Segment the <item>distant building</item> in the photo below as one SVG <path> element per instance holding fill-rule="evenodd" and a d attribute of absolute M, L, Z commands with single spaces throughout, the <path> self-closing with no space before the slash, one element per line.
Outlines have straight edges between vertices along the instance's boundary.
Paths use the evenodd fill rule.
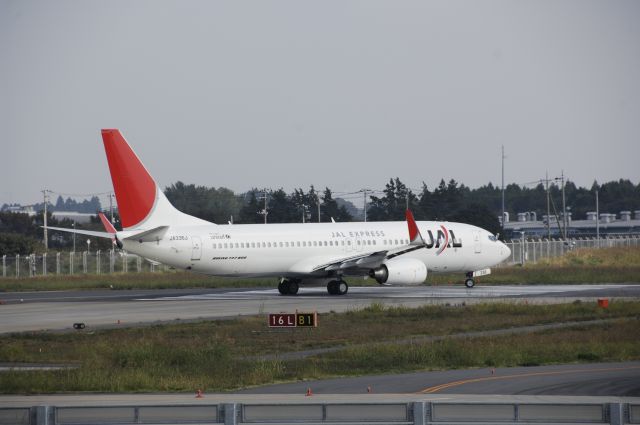
<path fill-rule="evenodd" d="M 68 219 L 76 222 L 77 223 L 89 223 L 91 220 L 91 218 L 96 216 L 96 214 L 65 211 L 53 211 L 51 216 L 59 220 Z"/>
<path fill-rule="evenodd" d="M 32 216 L 36 215 L 36 212 L 33 206 L 33 205 L 24 206 L 18 205 L 13 205 L 5 207 L 3 211 L 14 213 L 25 214 Z"/>
<path fill-rule="evenodd" d="M 77 223 L 88 223 L 91 221 L 91 217 L 95 217 L 97 213 L 85 213 L 70 211 L 51 211 L 50 209 L 52 217 L 59 220 L 68 219 L 76 222 Z M 19 214 L 26 214 L 30 216 L 34 216 L 38 214 L 42 214 L 42 211 L 36 211 L 33 205 L 24 206 L 18 205 L 12 205 L 4 207 L 3 211 Z"/>
<path fill-rule="evenodd" d="M 572 220 L 571 213 L 567 213 L 567 237 L 592 237 L 596 236 L 598 224 L 600 236 L 608 236 L 640 235 L 640 210 L 635 210 L 632 215 L 631 211 L 621 211 L 619 215 L 602 212 L 598 218 L 596 212 L 588 212 L 586 220 Z M 537 220 L 536 212 L 519 212 L 516 221 L 509 221 L 507 215 L 504 226 L 506 238 L 517 238 L 521 236 L 521 232 L 525 232 L 525 236 L 544 238 L 548 236 L 547 220 L 549 220 L 551 238 L 558 238 L 562 235 L 561 230 L 563 223 L 562 215 L 559 216 L 559 223 L 555 216 L 548 217 L 544 214 L 541 220 Z"/>

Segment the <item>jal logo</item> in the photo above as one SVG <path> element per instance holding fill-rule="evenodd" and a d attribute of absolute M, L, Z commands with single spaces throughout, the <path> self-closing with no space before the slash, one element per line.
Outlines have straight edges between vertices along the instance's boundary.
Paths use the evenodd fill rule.
<path fill-rule="evenodd" d="M 441 225 L 437 231 L 435 237 L 432 231 L 430 230 L 427 231 L 427 237 L 425 243 L 426 248 L 430 249 L 435 247 L 437 250 L 436 255 L 442 254 L 446 249 L 450 247 L 457 248 L 462 247 L 462 241 L 457 239 L 454 234 L 453 230 L 447 229 L 445 226 Z"/>

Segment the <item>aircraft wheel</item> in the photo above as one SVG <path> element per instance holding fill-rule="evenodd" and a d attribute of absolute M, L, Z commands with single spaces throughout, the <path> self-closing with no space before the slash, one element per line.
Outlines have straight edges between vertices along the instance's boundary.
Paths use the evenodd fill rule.
<path fill-rule="evenodd" d="M 297 294 L 299 289 L 299 285 L 297 281 L 294 280 L 290 280 L 288 283 L 288 295 L 295 295 Z"/>
<path fill-rule="evenodd" d="M 348 291 L 349 288 L 347 283 L 341 280 L 336 282 L 337 283 L 336 288 L 336 294 L 339 295 L 345 295 Z"/>
<path fill-rule="evenodd" d="M 278 285 L 278 290 L 281 295 L 287 295 L 288 291 L 288 281 L 284 280 L 281 280 Z"/>
<path fill-rule="evenodd" d="M 336 295 L 337 291 L 337 281 L 330 281 L 327 285 L 327 290 L 330 295 Z"/>
<path fill-rule="evenodd" d="M 468 288 L 473 288 L 475 284 L 474 279 L 470 278 L 467 278 L 465 281 L 465 286 Z"/>

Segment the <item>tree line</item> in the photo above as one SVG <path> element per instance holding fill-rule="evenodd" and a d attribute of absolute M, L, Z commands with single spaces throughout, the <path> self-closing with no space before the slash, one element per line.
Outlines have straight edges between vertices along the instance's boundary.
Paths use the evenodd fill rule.
<path fill-rule="evenodd" d="M 199 186 L 178 181 L 165 189 L 165 194 L 175 207 L 186 213 L 218 224 L 235 223 L 263 223 L 266 203 L 267 223 L 344 221 L 362 221 L 362 211 L 347 200 L 336 198 L 329 187 L 318 191 L 313 185 L 307 190 L 299 188 L 288 194 L 283 188 L 262 190 L 255 188 L 239 195 L 226 188 Z M 404 220 L 404 212 L 408 205 L 418 220 L 458 221 L 476 225 L 495 233 L 500 232 L 501 188 L 490 183 L 474 190 L 452 179 L 447 182 L 443 180 L 432 189 L 425 184 L 418 190 L 409 189 L 399 178 L 391 178 L 377 195 L 371 196 L 367 205 L 367 221 Z M 617 213 L 623 210 L 640 211 L 640 183 L 635 185 L 629 180 L 621 179 L 600 185 L 595 181 L 590 188 L 578 187 L 571 181 L 565 183 L 566 204 L 574 219 L 584 219 L 588 211 L 595 211 L 595 195 L 597 189 L 599 196 L 600 212 Z M 0 255 L 26 254 L 42 251 L 42 213 L 32 216 L 4 211 L 0 213 Z M 505 209 L 514 220 L 516 212 L 535 211 L 540 219 L 546 212 L 546 189 L 543 182 L 530 187 L 511 183 L 505 187 Z M 50 233 L 49 247 L 55 249 L 69 249 L 74 241 L 71 234 Z M 70 202 L 60 197 L 49 209 L 54 210 L 90 203 L 95 213 L 103 208 L 97 197 L 85 202 Z M 561 207 L 561 187 L 553 182 L 550 186 L 550 198 L 558 213 Z M 71 220 L 56 220 L 49 214 L 49 226 L 72 227 Z M 110 240 L 92 241 L 92 248 L 109 249 Z M 101 225 L 97 217 L 82 228 L 101 230 Z"/>

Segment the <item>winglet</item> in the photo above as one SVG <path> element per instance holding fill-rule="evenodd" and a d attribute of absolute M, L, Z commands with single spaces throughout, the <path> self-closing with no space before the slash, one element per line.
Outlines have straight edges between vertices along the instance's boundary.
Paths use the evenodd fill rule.
<path fill-rule="evenodd" d="M 409 233 L 410 245 L 423 245 L 425 244 L 424 240 L 421 235 L 413 215 L 411 211 L 408 208 L 405 213 Z"/>
<path fill-rule="evenodd" d="M 99 217 L 106 231 L 111 234 L 115 234 L 117 232 L 115 228 L 102 212 L 99 212 Z"/>

